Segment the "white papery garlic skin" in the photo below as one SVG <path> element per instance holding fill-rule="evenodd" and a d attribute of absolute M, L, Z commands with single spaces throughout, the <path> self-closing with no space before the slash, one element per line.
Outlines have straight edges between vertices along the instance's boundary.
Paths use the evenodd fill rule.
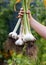
<path fill-rule="evenodd" d="M 22 39 L 18 39 L 15 43 L 15 45 L 23 45 L 23 40 Z"/>
<path fill-rule="evenodd" d="M 17 33 L 13 32 L 10 32 L 9 35 L 9 37 L 12 37 L 13 39 L 17 39 L 18 37 Z"/>
<path fill-rule="evenodd" d="M 27 34 L 23 36 L 23 41 L 25 42 L 29 41 L 33 41 L 36 40 L 34 36 L 32 34 L 28 33 Z"/>

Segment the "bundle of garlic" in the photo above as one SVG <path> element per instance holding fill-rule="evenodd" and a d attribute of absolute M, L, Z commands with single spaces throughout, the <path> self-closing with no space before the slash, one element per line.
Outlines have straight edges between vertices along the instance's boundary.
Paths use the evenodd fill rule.
<path fill-rule="evenodd" d="M 20 17 L 14 29 L 10 34 L 9 32 L 9 36 L 15 39 L 16 40 L 15 43 L 17 45 L 23 45 L 25 42 L 34 41 L 36 40 L 34 36 L 32 35 L 29 22 L 28 15 L 25 13 L 24 14 L 24 15 L 22 19 L 22 21 Z M 22 6 L 24 10 L 24 12 L 26 12 L 28 10 L 30 3 L 30 1 L 28 0 L 22 0 Z M 21 21 L 21 23 L 20 32 L 18 36 L 16 32 L 20 24 Z M 27 6 L 27 4 L 28 4 L 28 5 Z"/>

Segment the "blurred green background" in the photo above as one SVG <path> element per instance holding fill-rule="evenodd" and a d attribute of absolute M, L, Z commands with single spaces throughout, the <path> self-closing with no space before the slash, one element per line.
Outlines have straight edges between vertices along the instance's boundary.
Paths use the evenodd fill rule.
<path fill-rule="evenodd" d="M 19 11 L 21 7 L 21 1 L 19 2 L 19 0 L 18 0 L 18 2 L 16 3 L 16 9 L 17 9 L 17 11 L 15 13 L 14 6 L 15 6 L 15 0 L 0 0 L 0 61 L 2 59 L 4 60 L 2 54 L 1 54 L 1 51 L 3 51 L 3 43 L 6 39 L 8 35 L 8 33 L 11 32 L 14 28 L 15 25 L 16 25 L 18 18 L 16 18 L 18 16 L 18 12 L 17 11 Z M 26 61 L 24 60 L 24 57 L 23 60 L 22 60 L 22 58 L 20 58 L 21 57 L 21 55 L 20 56 L 17 56 L 17 58 L 16 59 L 18 59 L 17 61 L 18 64 L 17 65 L 24 65 L 25 64 L 25 65 L 46 65 L 46 40 L 45 40 L 36 33 L 32 28 L 32 32 L 34 36 L 36 37 L 37 41 L 36 41 L 36 45 L 38 46 L 39 49 L 39 53 L 38 53 L 38 60 L 37 60 L 36 64 L 34 64 L 32 63 L 32 64 L 27 64 L 30 63 L 30 61 L 27 63 L 28 59 L 25 57 Z M 46 8 L 45 5 L 46 5 L 46 3 L 44 3 L 45 0 L 32 0 L 30 6 L 31 13 L 33 17 L 39 22 L 40 22 L 41 24 L 46 25 Z M 12 64 L 12 60 L 8 60 L 9 63 L 11 63 L 11 65 L 14 65 Z M 17 33 L 19 33 L 19 29 L 18 30 Z M 23 64 L 21 62 L 21 60 L 23 61 Z M 14 55 L 13 56 L 14 57 Z M 44 32 L 44 31 L 43 31 Z M 19 58 L 19 59 L 18 58 Z"/>

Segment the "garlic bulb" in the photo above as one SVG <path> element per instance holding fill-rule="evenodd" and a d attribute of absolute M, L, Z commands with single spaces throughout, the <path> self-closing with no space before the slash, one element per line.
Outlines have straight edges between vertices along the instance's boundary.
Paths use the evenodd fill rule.
<path fill-rule="evenodd" d="M 12 37 L 13 39 L 17 39 L 18 37 L 17 33 L 13 32 L 11 32 L 10 34 L 9 32 L 9 37 Z"/>
<path fill-rule="evenodd" d="M 22 39 L 18 39 L 15 43 L 17 45 L 23 45 L 23 40 Z"/>
<path fill-rule="evenodd" d="M 29 41 L 33 41 L 36 40 L 34 36 L 32 34 L 28 33 L 27 34 L 23 36 L 23 41 L 25 42 Z"/>

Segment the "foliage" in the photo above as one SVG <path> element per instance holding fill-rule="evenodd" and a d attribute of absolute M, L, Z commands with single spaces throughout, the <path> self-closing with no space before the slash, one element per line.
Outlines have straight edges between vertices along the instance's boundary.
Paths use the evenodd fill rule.
<path fill-rule="evenodd" d="M 25 65 L 23 64 L 28 65 L 35 65 L 35 62 L 32 62 L 35 60 L 32 60 L 26 56 L 25 56 L 21 54 L 16 55 L 16 53 L 13 53 L 12 58 L 13 59 L 9 59 L 8 62 L 9 65 L 11 64 L 11 65 L 15 64 L 13 65 Z"/>

